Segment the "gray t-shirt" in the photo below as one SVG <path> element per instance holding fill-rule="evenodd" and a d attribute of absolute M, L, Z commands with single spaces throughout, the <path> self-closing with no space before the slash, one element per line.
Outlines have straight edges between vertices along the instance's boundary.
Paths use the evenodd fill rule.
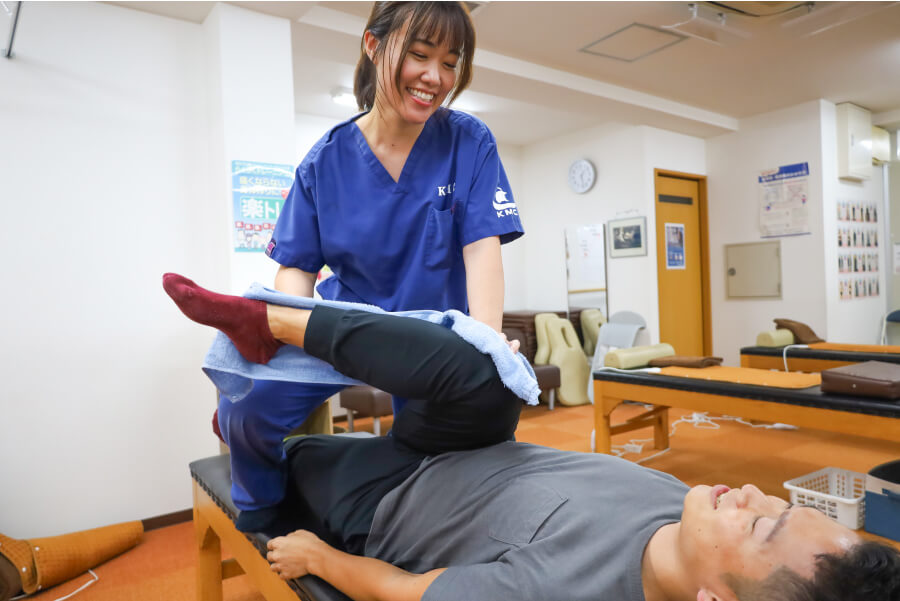
<path fill-rule="evenodd" d="M 425 460 L 407 480 L 384 497 L 377 509 L 366 547 L 366 554 L 419 574 L 434 568 L 449 567 L 428 588 L 422 601 L 497 600 L 644 601 L 641 579 L 641 558 L 648 540 L 659 527 L 679 520 L 687 486 L 671 476 L 608 455 L 566 452 L 523 443 L 507 442 L 483 449 L 445 454 Z"/>

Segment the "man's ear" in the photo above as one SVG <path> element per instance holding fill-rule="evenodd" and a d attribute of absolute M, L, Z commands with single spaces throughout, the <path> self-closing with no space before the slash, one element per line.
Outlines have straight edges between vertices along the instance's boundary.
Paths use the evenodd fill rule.
<path fill-rule="evenodd" d="M 702 588 L 698 591 L 696 601 L 723 601 L 720 597 L 708 589 Z"/>

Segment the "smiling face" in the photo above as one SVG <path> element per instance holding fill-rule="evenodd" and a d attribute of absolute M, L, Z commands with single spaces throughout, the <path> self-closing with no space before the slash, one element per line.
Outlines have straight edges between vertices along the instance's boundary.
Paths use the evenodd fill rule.
<path fill-rule="evenodd" d="M 457 80 L 457 65 L 460 59 L 460 52 L 435 35 L 425 38 L 412 37 L 407 52 L 403 55 L 403 48 L 408 32 L 408 24 L 389 37 L 382 52 L 376 52 L 379 43 L 368 31 L 365 40 L 367 51 L 371 50 L 371 55 L 376 65 L 377 81 L 375 109 L 387 117 L 390 112 L 408 124 L 424 124 L 441 105 L 454 88 Z"/>
<path fill-rule="evenodd" d="M 813 507 L 791 506 L 784 500 L 763 494 L 756 486 L 746 485 L 738 490 L 719 485 L 714 487 L 696 486 L 686 495 L 678 541 L 687 570 L 694 575 L 696 588 L 702 592 L 697 599 L 716 599 L 727 601 L 736 599 L 722 576 L 729 574 L 741 578 L 761 580 L 780 567 L 788 568 L 806 579 L 813 575 L 815 555 L 825 553 L 842 553 L 859 541 L 852 531 L 836 523 Z"/>

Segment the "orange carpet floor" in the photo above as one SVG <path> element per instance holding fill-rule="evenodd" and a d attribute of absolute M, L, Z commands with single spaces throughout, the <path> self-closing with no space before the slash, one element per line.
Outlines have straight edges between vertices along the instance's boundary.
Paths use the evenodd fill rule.
<path fill-rule="evenodd" d="M 683 423 L 676 426 L 669 451 L 644 462 L 646 466 L 673 474 L 689 485 L 722 483 L 731 486 L 752 482 L 767 493 L 788 498 L 783 481 L 830 466 L 864 472 L 876 465 L 900 457 L 900 442 L 881 441 L 810 430 L 770 430 L 751 427 L 733 422 L 721 422 L 719 429 L 702 429 Z M 188 522 L 146 532 L 142 543 L 130 551 L 94 569 L 100 580 L 72 598 L 83 601 L 195 601 L 194 538 L 192 524 Z M 524 410 L 516 435 L 517 440 L 573 451 L 589 452 L 593 418 L 593 406 L 567 407 L 558 405 L 552 412 L 543 405 Z M 225 580 L 224 601 L 263 601 L 244 575 Z M 55 601 L 92 579 L 88 574 L 31 597 L 35 601 Z M 614 445 L 652 436 L 650 428 L 613 436 Z M 613 414 L 613 422 L 621 421 L 642 411 L 639 405 L 622 405 Z M 625 454 L 625 458 L 633 460 L 650 457 L 657 452 L 649 441 L 640 454 Z M 691 412 L 671 409 L 670 423 Z M 371 420 L 357 420 L 357 428 L 371 431 Z M 382 419 L 382 432 L 390 428 L 391 419 Z"/>

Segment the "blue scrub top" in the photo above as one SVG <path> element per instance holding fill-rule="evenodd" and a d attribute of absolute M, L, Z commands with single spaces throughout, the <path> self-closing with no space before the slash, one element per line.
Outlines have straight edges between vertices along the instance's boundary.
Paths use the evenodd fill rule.
<path fill-rule="evenodd" d="M 372 151 L 355 121 L 361 114 L 333 128 L 313 147 L 296 170 L 294 183 L 279 217 L 266 254 L 282 265 L 316 273 L 326 263 L 335 275 L 319 284 L 317 290 L 324 299 L 369 303 L 390 311 L 424 309 L 468 311 L 462 247 L 486 237 L 499 236 L 502 244 L 523 235 L 520 217 L 492 134 L 482 122 L 468 114 L 441 108 L 426 122 L 396 183 Z"/>

